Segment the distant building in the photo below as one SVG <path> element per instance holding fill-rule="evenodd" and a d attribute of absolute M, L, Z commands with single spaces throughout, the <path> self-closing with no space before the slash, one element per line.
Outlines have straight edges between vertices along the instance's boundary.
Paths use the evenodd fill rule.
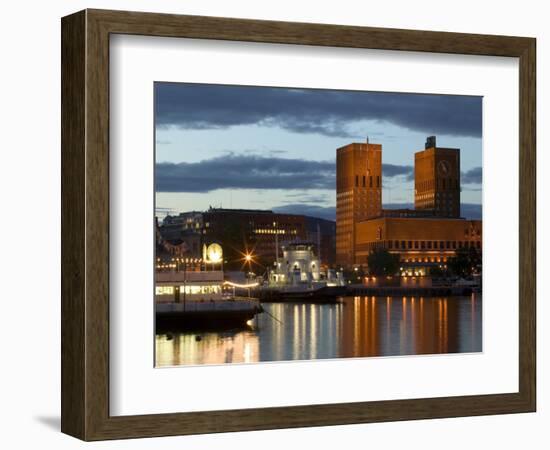
<path fill-rule="evenodd" d="M 443 265 L 461 248 L 473 248 L 482 252 L 482 221 L 460 218 L 460 149 L 438 148 L 434 136 L 427 138 L 425 149 L 415 154 L 415 209 L 381 209 L 381 161 L 382 149 L 380 144 L 353 144 L 337 149 L 337 185 L 336 262 L 341 266 L 366 265 L 369 253 L 375 249 L 382 248 L 399 255 L 403 272 L 415 266 L 415 271 L 423 274 L 432 266 Z"/>
<path fill-rule="evenodd" d="M 323 265 L 333 265 L 335 261 L 335 222 L 319 218 L 293 214 L 276 213 L 269 210 L 229 209 L 212 208 L 204 212 L 192 211 L 166 217 L 161 224 L 157 224 L 157 256 L 178 256 L 200 258 L 203 244 L 219 242 L 223 245 L 229 269 L 238 270 L 243 268 L 243 259 L 246 253 L 254 256 L 255 267 L 248 267 L 260 272 L 261 267 L 272 266 L 276 259 L 276 249 L 279 245 L 279 256 L 281 256 L 283 245 L 293 242 L 311 241 L 320 248 L 315 250 Z"/>
<path fill-rule="evenodd" d="M 306 221 L 304 215 L 280 214 L 268 210 L 229 209 L 212 208 L 203 213 L 204 226 L 203 238 L 207 241 L 220 241 L 226 251 L 229 267 L 237 268 L 241 265 L 245 254 L 252 253 L 257 266 L 250 268 L 256 271 L 264 270 L 275 263 L 277 244 L 281 248 L 283 244 L 299 240 L 304 240 L 306 236 Z"/>
<path fill-rule="evenodd" d="M 161 231 L 165 239 L 171 240 L 180 239 L 184 233 L 201 233 L 203 226 L 203 212 L 191 211 L 189 212 L 183 212 L 176 216 L 168 215 L 164 218 L 161 227 Z"/>
<path fill-rule="evenodd" d="M 157 257 L 169 257 L 173 256 L 197 258 L 201 257 L 202 244 L 203 222 L 203 217 L 202 212 L 192 211 L 181 213 L 176 216 L 169 215 L 165 217 L 161 225 L 157 225 Z"/>

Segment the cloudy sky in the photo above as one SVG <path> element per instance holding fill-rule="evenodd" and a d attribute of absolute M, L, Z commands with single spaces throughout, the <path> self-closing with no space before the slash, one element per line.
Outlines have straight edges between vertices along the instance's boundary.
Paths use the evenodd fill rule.
<path fill-rule="evenodd" d="M 365 142 L 368 135 L 370 142 L 383 144 L 383 201 L 386 207 L 407 207 L 413 204 L 413 178 L 414 152 L 423 149 L 426 136 L 436 134 L 438 147 L 461 148 L 462 194 L 462 215 L 473 218 L 481 215 L 482 97 L 302 89 L 172 83 L 155 83 L 156 175 L 156 207 L 158 216 L 190 210 L 206 210 L 210 206 L 231 208 L 269 209 L 335 219 L 335 157 L 337 148 L 352 142 Z"/>

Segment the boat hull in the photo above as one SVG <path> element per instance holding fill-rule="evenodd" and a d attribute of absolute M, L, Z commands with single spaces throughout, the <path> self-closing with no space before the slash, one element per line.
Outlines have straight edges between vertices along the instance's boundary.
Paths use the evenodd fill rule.
<path fill-rule="evenodd" d="M 245 326 L 247 322 L 263 311 L 262 307 L 258 300 L 247 300 L 245 301 L 211 301 L 187 303 L 164 303 L 156 305 L 156 323 L 157 329 L 197 329 L 195 328 L 208 329 L 233 328 L 239 326 Z"/>

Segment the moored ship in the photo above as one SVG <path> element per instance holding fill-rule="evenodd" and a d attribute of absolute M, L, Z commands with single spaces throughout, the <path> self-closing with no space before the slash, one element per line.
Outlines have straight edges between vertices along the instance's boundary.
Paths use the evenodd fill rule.
<path fill-rule="evenodd" d="M 155 277 L 155 310 L 157 327 L 194 328 L 229 328 L 243 325 L 263 311 L 259 299 L 248 296 L 236 296 L 236 289 L 244 289 L 249 293 L 251 288 L 257 284 L 241 285 L 225 281 L 223 270 L 200 270 L 204 266 L 199 264 L 199 270 L 187 270 L 187 265 L 183 265 L 183 270 L 177 270 L 181 267 L 177 263 L 164 265 L 157 269 Z M 215 253 L 211 251 L 210 260 L 206 262 L 211 264 Z M 231 287 L 229 291 L 224 287 Z"/>
<path fill-rule="evenodd" d="M 326 269 L 322 270 L 319 259 L 314 250 L 316 245 L 310 242 L 292 242 L 282 246 L 283 254 L 282 259 L 278 257 L 275 263 L 275 268 L 268 274 L 268 283 L 258 290 L 258 295 L 264 302 L 299 301 L 317 303 L 332 303 L 337 302 L 339 297 L 345 294 L 346 290 L 345 283 L 342 273 L 332 269 Z"/>

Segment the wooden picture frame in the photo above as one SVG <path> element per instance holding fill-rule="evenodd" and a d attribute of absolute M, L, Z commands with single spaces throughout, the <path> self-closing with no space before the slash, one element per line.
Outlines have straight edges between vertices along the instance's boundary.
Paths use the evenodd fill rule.
<path fill-rule="evenodd" d="M 96 440 L 331 425 L 526 412 L 536 411 L 536 332 L 535 328 L 536 288 L 536 136 L 535 107 L 536 41 L 532 38 L 344 26 L 99 10 L 87 10 L 62 18 L 62 388 L 62 432 L 86 440 Z M 122 34 L 358 48 L 515 57 L 519 58 L 519 162 L 521 183 L 519 189 L 519 391 L 515 393 L 266 408 L 131 416 L 109 416 L 109 38 L 110 34 Z"/>

